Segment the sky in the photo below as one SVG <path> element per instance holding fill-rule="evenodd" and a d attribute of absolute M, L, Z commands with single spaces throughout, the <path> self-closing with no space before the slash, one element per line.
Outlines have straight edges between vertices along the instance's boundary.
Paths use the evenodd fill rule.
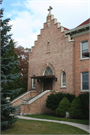
<path fill-rule="evenodd" d="M 34 41 L 38 40 L 37 39 L 37 35 L 41 34 L 40 33 L 40 28 L 41 30 L 43 28 L 43 24 L 46 22 L 46 18 L 48 14 L 48 9 L 50 5 L 53 8 L 51 12 L 57 20 L 57 22 L 61 22 L 61 26 L 63 26 L 69 29 L 72 29 L 76 27 L 83 22 L 89 18 L 90 18 L 90 0 L 40 0 L 3 0 L 2 5 L 2 6 L 4 9 L 4 14 L 3 19 L 10 18 L 10 24 L 12 25 L 12 29 L 11 31 L 12 35 L 12 39 L 18 43 L 17 45 L 20 45 L 24 47 L 25 48 L 32 48 L 30 47 L 34 46 Z"/>

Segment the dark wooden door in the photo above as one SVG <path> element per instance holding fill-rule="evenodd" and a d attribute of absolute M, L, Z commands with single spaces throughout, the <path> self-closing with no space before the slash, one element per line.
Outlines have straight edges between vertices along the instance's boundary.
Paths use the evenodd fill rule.
<path fill-rule="evenodd" d="M 48 79 L 43 79 L 43 91 L 48 90 L 52 90 L 52 81 L 54 81 L 50 78 L 46 78 Z"/>

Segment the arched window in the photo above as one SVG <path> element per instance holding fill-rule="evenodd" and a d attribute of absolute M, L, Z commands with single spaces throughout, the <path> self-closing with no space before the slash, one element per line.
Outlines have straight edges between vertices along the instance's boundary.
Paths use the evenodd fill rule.
<path fill-rule="evenodd" d="M 66 86 L 66 73 L 63 71 L 61 78 L 61 86 Z"/>
<path fill-rule="evenodd" d="M 53 72 L 51 68 L 49 67 L 47 67 L 44 72 L 44 75 L 53 75 Z"/>

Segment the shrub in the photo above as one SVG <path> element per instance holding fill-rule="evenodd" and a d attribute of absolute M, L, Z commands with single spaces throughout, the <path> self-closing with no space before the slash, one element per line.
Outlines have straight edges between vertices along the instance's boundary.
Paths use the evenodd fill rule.
<path fill-rule="evenodd" d="M 56 114 L 62 116 L 66 117 L 65 116 L 67 110 L 68 112 L 70 105 L 70 104 L 69 100 L 65 97 L 64 97 L 59 104 L 57 109 L 56 110 Z"/>
<path fill-rule="evenodd" d="M 52 94 L 47 97 L 46 103 L 46 107 L 54 111 L 55 111 L 58 106 L 59 103 L 62 99 L 64 95 L 63 93 L 60 93 L 56 94 Z"/>
<path fill-rule="evenodd" d="M 81 118 L 82 116 L 82 112 L 80 99 L 77 97 L 72 101 L 69 111 L 71 119 L 72 118 Z"/>
<path fill-rule="evenodd" d="M 56 94 L 52 94 L 47 97 L 46 103 L 46 107 L 54 111 L 57 109 L 60 102 L 64 97 L 68 97 L 67 98 L 70 102 L 71 103 L 75 97 L 75 95 L 67 93 L 58 93 Z"/>
<path fill-rule="evenodd" d="M 65 96 L 69 101 L 70 103 L 74 100 L 75 96 L 75 95 L 67 93 L 66 92 Z"/>
<path fill-rule="evenodd" d="M 84 93 L 86 94 L 81 94 L 78 96 L 80 100 L 82 109 L 82 114 L 84 119 L 85 118 L 89 119 L 89 93 Z"/>

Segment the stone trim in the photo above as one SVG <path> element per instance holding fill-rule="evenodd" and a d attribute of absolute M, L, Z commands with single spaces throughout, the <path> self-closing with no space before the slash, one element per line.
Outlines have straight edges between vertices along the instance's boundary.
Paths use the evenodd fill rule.
<path fill-rule="evenodd" d="M 78 59 L 81 61 L 85 60 L 89 60 L 88 56 L 87 58 Z"/>
<path fill-rule="evenodd" d="M 66 86 L 60 86 L 61 89 L 66 89 Z"/>
<path fill-rule="evenodd" d="M 90 90 L 81 90 L 78 92 L 90 92 Z"/>

